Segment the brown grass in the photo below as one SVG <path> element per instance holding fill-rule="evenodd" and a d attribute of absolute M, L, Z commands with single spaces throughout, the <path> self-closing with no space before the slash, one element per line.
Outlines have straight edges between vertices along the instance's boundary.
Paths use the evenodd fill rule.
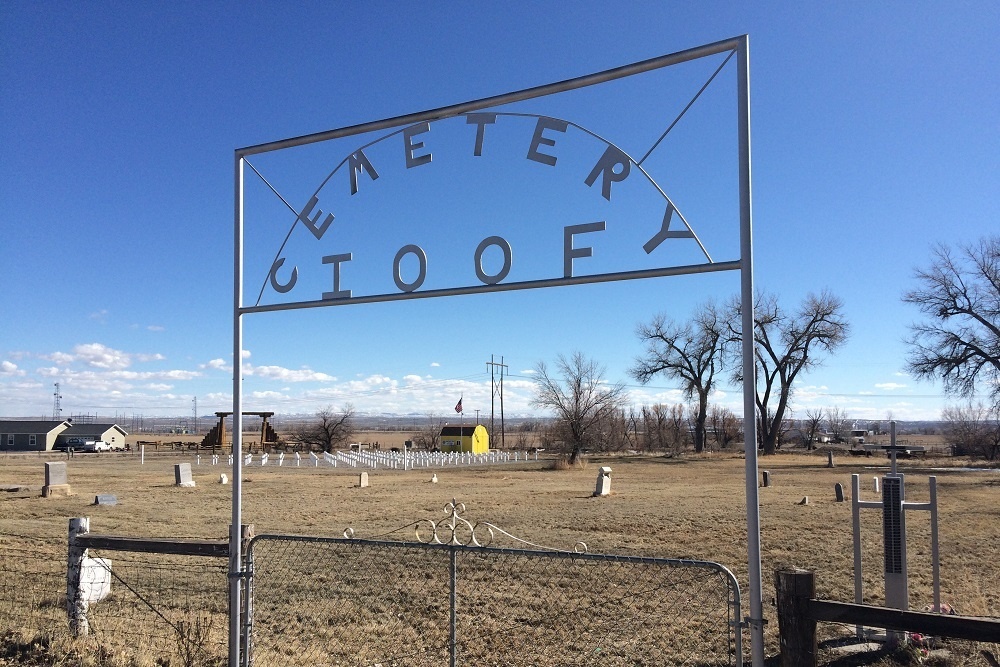
<path fill-rule="evenodd" d="M 454 497 L 465 503 L 471 521 L 488 521 L 532 542 L 571 549 L 576 542 L 587 542 L 590 552 L 714 560 L 735 572 L 748 605 L 744 461 L 737 455 L 714 454 L 671 458 L 635 456 L 589 458 L 590 466 L 553 470 L 552 461 L 485 468 L 422 469 L 414 471 L 370 471 L 371 487 L 357 488 L 357 470 L 303 467 L 253 466 L 245 470 L 243 522 L 255 524 L 256 532 L 339 536 L 350 526 L 359 538 L 380 535 L 418 519 L 441 519 L 444 505 Z M 195 465 L 192 453 L 148 451 L 142 467 L 136 454 L 78 456 L 69 461 L 69 480 L 76 495 L 65 498 L 40 498 L 45 459 L 58 460 L 59 456 L 13 455 L 0 458 L 0 485 L 27 485 L 31 489 L 0 494 L 0 535 L 21 535 L 64 544 L 68 517 L 90 516 L 93 533 L 225 539 L 230 520 L 232 487 L 218 484 L 219 473 L 230 473 L 226 466 Z M 760 489 L 765 604 L 773 598 L 772 571 L 783 565 L 816 570 L 819 596 L 844 601 L 854 601 L 850 502 L 835 503 L 834 484 L 841 483 L 850 495 L 851 473 L 861 474 L 863 498 L 873 500 L 872 476 L 884 474 L 884 459 L 838 457 L 836 468 L 826 468 L 826 454 L 784 454 L 760 459 L 760 468 L 771 471 L 771 487 Z M 937 460 L 901 462 L 907 477 L 907 500 L 924 501 L 928 496 L 927 474 L 938 475 L 942 599 L 962 614 L 1000 617 L 1000 472 L 927 471 Z M 918 609 L 931 602 L 930 528 L 928 512 L 907 513 L 911 608 Z M 880 512 L 862 511 L 865 602 L 882 603 Z M 197 488 L 173 487 L 173 463 L 192 461 Z M 596 469 L 603 464 L 612 467 L 612 495 L 593 499 Z M 768 654 L 778 651 L 773 608 L 766 604 Z M 823 638 L 851 635 L 854 628 L 822 625 Z M 116 493 L 118 506 L 93 507 L 97 493 Z M 983 664 L 956 657 L 950 664 Z M 960 650 L 972 657 L 975 646 Z M 797 504 L 808 495 L 808 505 Z"/>

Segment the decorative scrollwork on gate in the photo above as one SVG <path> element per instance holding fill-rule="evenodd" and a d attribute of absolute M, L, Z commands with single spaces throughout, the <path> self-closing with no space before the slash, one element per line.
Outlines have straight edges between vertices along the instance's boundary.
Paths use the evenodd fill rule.
<path fill-rule="evenodd" d="M 443 507 L 447 517 L 437 521 L 430 519 L 421 519 L 411 524 L 399 528 L 379 537 L 387 537 L 412 528 L 416 541 L 423 544 L 436 544 L 457 546 L 490 547 L 501 537 L 508 539 L 519 546 L 543 551 L 562 552 L 587 553 L 588 548 L 585 542 L 577 541 L 572 550 L 560 549 L 537 544 L 518 537 L 489 522 L 472 522 L 463 516 L 466 511 L 465 504 L 453 499 Z M 355 531 L 348 527 L 343 534 L 346 539 L 355 539 Z"/>

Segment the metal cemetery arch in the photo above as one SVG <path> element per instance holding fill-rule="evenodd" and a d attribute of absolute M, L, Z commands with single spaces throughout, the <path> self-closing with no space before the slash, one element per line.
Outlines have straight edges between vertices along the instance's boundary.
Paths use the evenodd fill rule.
<path fill-rule="evenodd" d="M 232 520 L 230 536 L 230 585 L 229 666 L 238 667 L 240 656 L 242 477 L 242 384 L 243 316 L 252 313 L 340 305 L 614 281 L 696 273 L 738 270 L 741 277 L 742 359 L 749 584 L 752 665 L 762 667 L 764 656 L 755 406 L 754 357 L 749 72 L 749 38 L 744 35 L 585 76 L 487 98 L 338 129 L 235 150 L 233 361 L 233 433 Z M 244 305 L 244 171 L 248 156 L 384 130 L 403 135 L 407 167 L 430 162 L 430 151 L 422 145 L 420 136 L 433 123 L 465 115 L 467 125 L 477 125 L 476 150 L 481 150 L 484 127 L 501 115 L 538 118 L 527 159 L 554 165 L 555 159 L 544 151 L 555 143 L 551 136 L 572 126 L 607 144 L 607 151 L 588 176 L 585 185 L 596 186 L 599 179 L 603 196 L 610 201 L 611 184 L 624 180 L 631 169 L 641 170 L 668 203 L 661 228 L 644 245 L 647 255 L 666 238 L 694 238 L 704 253 L 708 263 L 640 269 L 573 276 L 573 258 L 590 257 L 591 248 L 574 246 L 574 235 L 604 230 L 603 222 L 564 227 L 564 271 L 561 277 L 505 283 L 510 266 L 510 245 L 500 236 L 489 236 L 480 243 L 475 256 L 478 286 L 420 290 L 426 270 L 426 256 L 418 245 L 404 245 L 397 254 L 392 268 L 398 292 L 355 295 L 341 286 L 340 264 L 351 261 L 350 252 L 323 257 L 322 265 L 332 265 L 333 291 L 309 300 L 286 303 Z M 587 87 L 718 54 L 729 54 L 717 72 L 736 55 L 739 225 L 739 259 L 714 263 L 680 212 L 640 165 L 616 146 L 578 125 L 546 116 L 477 111 Z M 315 194 L 301 210 L 294 209 L 274 188 L 270 189 L 296 217 L 292 229 L 300 223 L 319 241 L 334 219 L 332 214 L 322 212 Z M 282 246 L 269 270 L 260 294 L 269 286 L 282 295 L 294 289 L 298 274 L 297 267 L 283 267 Z M 382 140 L 360 147 L 337 166 L 349 169 L 352 193 L 356 192 L 360 176 L 379 177 L 363 150 Z M 482 253 L 493 245 L 504 255 L 504 269 L 490 276 L 481 268 Z M 399 264 L 407 255 L 417 259 L 420 270 L 416 281 L 403 281 Z M 684 227 L 668 231 L 675 213 Z"/>

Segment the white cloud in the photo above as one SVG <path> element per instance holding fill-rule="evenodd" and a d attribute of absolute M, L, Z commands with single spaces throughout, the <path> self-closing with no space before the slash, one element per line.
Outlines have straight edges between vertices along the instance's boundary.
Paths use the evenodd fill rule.
<path fill-rule="evenodd" d="M 908 386 L 900 383 L 892 382 L 886 382 L 884 383 L 876 383 L 874 386 L 878 389 L 885 391 L 892 391 L 905 388 Z"/>
<path fill-rule="evenodd" d="M 106 309 L 104 309 L 91 313 L 89 316 L 90 319 L 97 321 L 101 323 L 105 323 L 108 312 Z"/>
<path fill-rule="evenodd" d="M 250 397 L 254 399 L 285 399 L 286 397 L 282 393 L 274 391 L 255 391 L 250 394 Z"/>
<path fill-rule="evenodd" d="M 150 377 L 157 377 L 174 380 L 189 380 L 201 376 L 202 374 L 196 371 L 176 370 L 172 370 L 168 371 L 150 373 Z"/>
<path fill-rule="evenodd" d="M 58 351 L 48 355 L 42 355 L 42 358 L 52 361 L 55 363 L 63 365 L 67 365 L 71 363 L 75 360 L 75 356 Z"/>
<path fill-rule="evenodd" d="M 48 367 L 46 368 L 41 368 L 37 369 L 37 373 L 43 377 L 59 377 L 61 373 L 60 369 L 56 367 Z"/>
<path fill-rule="evenodd" d="M 414 384 L 422 382 L 423 380 L 422 376 L 417 375 L 409 374 L 411 375 L 406 375 L 402 378 L 405 383 Z"/>
<path fill-rule="evenodd" d="M 279 366 L 259 366 L 248 369 L 248 374 L 258 377 L 286 382 L 329 382 L 336 381 L 336 378 L 327 374 L 306 368 L 296 370 L 284 368 Z"/>
<path fill-rule="evenodd" d="M 440 367 L 441 364 L 437 362 L 433 362 L 429 365 L 432 367 Z"/>
<path fill-rule="evenodd" d="M 201 367 L 205 367 L 217 370 L 226 370 L 231 371 L 232 367 L 226 363 L 224 359 L 220 358 L 210 360 L 207 364 L 205 364 Z"/>
<path fill-rule="evenodd" d="M 153 354 L 137 354 L 136 357 L 137 360 L 143 362 L 165 360 L 166 358 L 165 356 L 159 353 Z"/>
<path fill-rule="evenodd" d="M 93 367 L 107 369 L 122 369 L 128 367 L 131 363 L 130 354 L 111 348 L 99 343 L 91 343 L 89 344 L 81 344 L 74 347 L 74 352 L 78 360 L 82 361 Z"/>
<path fill-rule="evenodd" d="M 146 388 L 153 391 L 170 391 L 173 387 L 172 385 L 160 383 L 151 383 L 147 385 L 146 384 Z"/>
<path fill-rule="evenodd" d="M 160 325 L 149 325 L 146 327 L 148 331 L 159 332 L 165 331 L 165 327 Z"/>
<path fill-rule="evenodd" d="M 17 365 L 9 361 L 5 360 L 0 363 L 0 376 L 24 376 L 26 371 L 19 370 Z"/>

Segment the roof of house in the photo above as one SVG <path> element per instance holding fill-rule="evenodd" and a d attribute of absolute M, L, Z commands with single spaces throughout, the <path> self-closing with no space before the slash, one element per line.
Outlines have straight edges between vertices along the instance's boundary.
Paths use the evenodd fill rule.
<path fill-rule="evenodd" d="M 469 426 L 443 426 L 440 435 L 443 436 L 472 436 L 479 425 L 473 425 Z"/>
<path fill-rule="evenodd" d="M 128 436 L 127 432 L 115 423 L 71 423 L 69 428 L 64 434 L 70 436 L 80 433 L 95 434 L 102 434 L 111 429 L 116 429 L 123 436 Z"/>
<path fill-rule="evenodd" d="M 0 421 L 0 432 L 8 434 L 31 434 L 48 433 L 62 426 L 68 427 L 70 423 L 60 420 L 25 421 L 15 420 L 12 421 Z"/>

